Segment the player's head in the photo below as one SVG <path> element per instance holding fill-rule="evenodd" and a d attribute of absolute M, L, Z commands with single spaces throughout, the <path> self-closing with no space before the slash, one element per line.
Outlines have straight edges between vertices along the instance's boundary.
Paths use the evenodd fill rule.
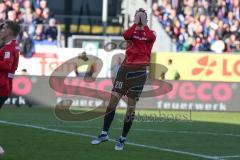
<path fill-rule="evenodd" d="M 21 29 L 19 24 L 15 22 L 7 20 L 7 21 L 4 22 L 1 27 L 0 37 L 3 39 L 6 39 L 8 37 L 12 37 L 16 38 L 18 35 L 20 31 L 20 29 Z"/>
<path fill-rule="evenodd" d="M 81 55 L 85 57 L 87 54 L 84 50 L 81 54 Z"/>
<path fill-rule="evenodd" d="M 83 52 L 79 54 L 78 58 L 81 59 L 86 59 L 87 58 L 87 54 L 84 50 Z"/>
<path fill-rule="evenodd" d="M 136 21 L 134 22 L 140 26 L 143 26 L 147 24 L 147 15 L 146 11 L 142 8 L 138 8 L 140 9 L 136 10 L 135 17 L 134 21 Z"/>

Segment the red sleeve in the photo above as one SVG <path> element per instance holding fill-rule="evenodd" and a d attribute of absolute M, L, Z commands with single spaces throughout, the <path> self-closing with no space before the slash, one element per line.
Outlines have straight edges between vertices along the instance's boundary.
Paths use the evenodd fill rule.
<path fill-rule="evenodd" d="M 155 41 L 156 39 L 156 37 L 153 31 L 150 30 L 148 26 L 144 26 L 144 30 L 146 33 L 146 37 L 147 37 L 149 41 Z"/>
<path fill-rule="evenodd" d="M 15 55 L 14 57 L 14 52 L 9 49 L 5 48 L 7 49 L 4 49 L 0 52 L 4 52 L 2 53 L 3 55 L 3 59 L 4 60 L 0 61 L 0 71 L 7 72 L 11 72 L 12 64 L 13 66 L 14 59 Z"/>
<path fill-rule="evenodd" d="M 14 59 L 12 69 L 11 67 L 11 72 L 15 72 L 17 70 L 19 61 L 19 53 L 20 55 L 19 50 L 15 50 Z"/>
<path fill-rule="evenodd" d="M 130 28 L 123 33 L 123 36 L 125 40 L 131 40 L 134 32 L 137 26 L 137 24 L 133 24 Z"/>

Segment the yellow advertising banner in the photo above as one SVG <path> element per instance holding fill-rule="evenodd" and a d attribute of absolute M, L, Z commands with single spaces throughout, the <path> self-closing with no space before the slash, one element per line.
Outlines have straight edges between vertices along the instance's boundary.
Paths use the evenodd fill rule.
<path fill-rule="evenodd" d="M 181 78 L 179 79 L 183 80 L 206 81 L 211 81 L 234 82 L 240 82 L 240 54 L 225 54 L 203 53 L 175 53 L 166 52 L 162 53 L 159 53 L 153 54 L 152 60 L 156 63 L 161 64 L 167 67 L 168 69 L 169 63 L 168 65 L 170 58 L 172 61 L 172 67 L 174 67 L 179 73 Z M 155 68 L 155 78 L 159 78 L 160 74 L 161 74 L 158 68 Z"/>

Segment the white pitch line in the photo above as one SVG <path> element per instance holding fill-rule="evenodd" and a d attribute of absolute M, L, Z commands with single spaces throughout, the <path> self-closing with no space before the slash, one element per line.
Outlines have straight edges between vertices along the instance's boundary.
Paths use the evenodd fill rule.
<path fill-rule="evenodd" d="M 162 130 L 146 129 L 133 129 L 137 131 L 142 131 L 157 132 L 170 133 L 174 133 L 189 134 L 203 134 L 207 135 L 220 136 L 229 136 L 236 137 L 240 137 L 240 135 L 239 134 L 225 133 L 219 133 L 209 132 L 193 131 L 178 131 Z"/>
<path fill-rule="evenodd" d="M 225 159 L 232 158 L 239 158 L 240 156 L 240 155 L 231 155 L 229 156 L 218 156 L 215 158 L 227 158 Z"/>
<path fill-rule="evenodd" d="M 171 133 L 188 134 L 200 134 L 216 136 L 223 136 L 236 137 L 240 137 L 240 134 L 224 133 L 207 132 L 195 131 L 179 131 L 163 130 L 147 129 L 138 129 L 132 128 L 131 130 L 135 131 L 152 132 L 167 133 Z M 45 125 L 43 126 L 52 127 L 61 127 L 78 128 L 95 129 L 101 129 L 103 128 L 97 127 L 81 126 L 70 126 L 54 125 Z M 113 128 L 111 129 L 118 130 L 122 130 L 122 128 Z"/>
<path fill-rule="evenodd" d="M 92 135 L 81 133 L 75 132 L 63 130 L 50 128 L 43 127 L 35 125 L 25 124 L 18 123 L 6 121 L 0 120 L 0 123 L 3 124 L 16 126 L 20 127 L 24 127 L 38 129 L 40 130 L 53 132 L 58 133 L 73 135 L 86 137 L 95 138 L 97 137 Z M 126 144 L 138 147 L 151 149 L 168 152 L 173 153 L 181 154 L 185 155 L 192 156 L 200 158 L 202 158 L 210 160 L 218 160 L 218 158 L 214 156 L 210 156 L 201 154 L 188 152 L 175 150 L 173 149 L 164 148 L 153 146 L 141 144 L 134 143 L 130 142 L 126 142 Z M 113 139 L 109 139 L 110 141 L 115 142 L 117 142 Z"/>

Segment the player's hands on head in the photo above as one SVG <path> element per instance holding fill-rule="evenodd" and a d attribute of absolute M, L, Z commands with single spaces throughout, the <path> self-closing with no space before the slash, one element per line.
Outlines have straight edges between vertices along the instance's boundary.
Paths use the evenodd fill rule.
<path fill-rule="evenodd" d="M 140 20 L 140 18 L 138 12 L 136 11 L 134 19 L 134 23 L 138 25 Z"/>
<path fill-rule="evenodd" d="M 139 14 L 140 20 L 143 26 L 147 25 L 147 17 L 145 12 L 139 12 Z"/>
<path fill-rule="evenodd" d="M 138 26 L 143 26 L 147 25 L 147 15 L 145 11 L 146 10 L 144 10 L 140 8 L 140 9 L 136 11 L 135 16 L 135 18 L 134 23 L 140 25 Z"/>

